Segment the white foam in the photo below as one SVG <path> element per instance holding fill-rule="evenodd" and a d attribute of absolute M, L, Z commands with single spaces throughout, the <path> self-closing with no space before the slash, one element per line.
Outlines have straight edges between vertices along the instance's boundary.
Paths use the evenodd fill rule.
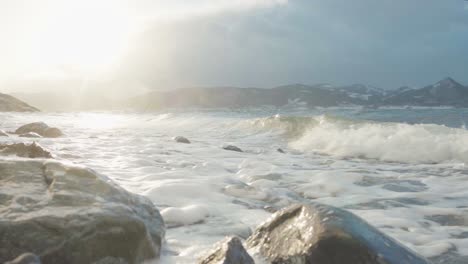
<path fill-rule="evenodd" d="M 206 219 L 206 218 L 210 216 L 209 209 L 202 205 L 190 205 L 182 208 L 170 207 L 166 208 L 161 211 L 161 215 L 162 215 L 165 222 L 168 226 L 181 225 L 189 225 L 199 223 Z"/>
<path fill-rule="evenodd" d="M 353 123 L 340 122 L 336 120 L 323 117 L 319 117 L 320 121 L 317 125 L 310 127 L 300 139 L 291 142 L 290 146 L 299 150 L 319 153 L 341 157 L 367 158 L 393 162 L 421 163 L 460 162 L 468 162 L 468 130 L 451 128 L 438 125 L 414 125 L 398 123 L 373 123 L 369 122 Z"/>

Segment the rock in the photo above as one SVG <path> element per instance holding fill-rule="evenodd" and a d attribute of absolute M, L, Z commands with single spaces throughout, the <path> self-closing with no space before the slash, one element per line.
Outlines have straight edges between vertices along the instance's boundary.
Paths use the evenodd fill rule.
<path fill-rule="evenodd" d="M 19 137 L 34 138 L 42 138 L 42 136 L 37 133 L 33 132 L 27 132 L 29 133 L 20 134 Z"/>
<path fill-rule="evenodd" d="M 52 154 L 41 146 L 34 142 L 33 143 L 28 145 L 24 143 L 20 143 L 10 144 L 4 145 L 0 144 L 0 155 L 15 155 L 20 157 L 31 158 L 53 158 Z"/>
<path fill-rule="evenodd" d="M 45 129 L 44 134 L 43 136 L 45 137 L 52 138 L 56 138 L 62 136 L 63 136 L 63 134 L 61 130 L 57 128 L 53 127 L 48 127 L 50 128 Z"/>
<path fill-rule="evenodd" d="M 0 250 L 0 263 L 7 261 L 24 252 L 33 252 L 39 256 L 43 263 L 51 264 L 66 263 L 72 264 L 87 263 L 110 263 L 109 260 L 118 259 L 122 263 L 135 264 L 159 257 L 165 230 L 163 219 L 151 201 L 144 197 L 130 193 L 115 184 L 109 179 L 86 168 L 68 165 L 56 161 L 30 160 L 0 160 Z"/>
<path fill-rule="evenodd" d="M 224 146 L 223 149 L 231 151 L 242 152 L 243 152 L 243 150 L 235 146 L 231 145 L 226 145 L 228 146 Z"/>
<path fill-rule="evenodd" d="M 12 96 L 5 94 L 0 93 L 0 112 L 35 112 L 39 111 L 37 108 L 33 107 L 18 99 Z"/>
<path fill-rule="evenodd" d="M 0 137 L 8 137 L 8 135 L 5 131 L 1 130 L 0 131 Z"/>
<path fill-rule="evenodd" d="M 283 149 L 279 148 L 276 150 L 280 153 L 283 153 L 284 155 L 285 151 Z"/>
<path fill-rule="evenodd" d="M 258 250 L 259 253 L 272 263 L 297 264 L 340 264 L 344 263 L 393 264 L 409 263 L 414 264 L 428 264 L 429 262 L 370 225 L 362 219 L 347 211 L 329 206 L 316 204 L 296 205 L 279 211 L 257 229 L 247 241 L 247 245 L 254 250 Z"/>
<path fill-rule="evenodd" d="M 247 252 L 243 246 L 241 240 L 236 237 L 231 237 L 226 239 L 219 243 L 213 251 L 206 257 L 201 260 L 198 264 L 253 264 L 255 263 L 251 256 Z"/>
<path fill-rule="evenodd" d="M 13 260 L 5 262 L 5 264 L 41 264 L 39 257 L 31 253 L 24 253 Z"/>
<path fill-rule="evenodd" d="M 45 123 L 43 122 L 34 122 L 36 123 L 32 123 L 24 125 L 18 128 L 15 132 L 15 134 L 25 134 L 31 132 L 37 133 L 38 134 L 43 137 L 46 137 L 53 138 L 62 136 L 63 134 L 58 128 L 50 127 Z"/>
<path fill-rule="evenodd" d="M 189 143 L 191 143 L 187 138 L 180 136 L 178 136 L 174 138 L 175 141 L 179 143 L 191 144 Z"/>

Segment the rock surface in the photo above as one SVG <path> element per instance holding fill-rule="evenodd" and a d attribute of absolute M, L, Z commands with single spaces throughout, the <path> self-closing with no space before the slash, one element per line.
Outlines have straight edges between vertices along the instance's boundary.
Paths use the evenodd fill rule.
<path fill-rule="evenodd" d="M 12 96 L 5 94 L 0 93 L 0 112 L 35 112 L 39 111 L 37 108 L 33 107 L 18 99 Z"/>
<path fill-rule="evenodd" d="M 398 264 L 404 263 L 419 264 L 428 264 L 429 262 L 423 258 L 376 229 L 363 220 L 348 211 L 324 205 L 312 204 L 310 205 L 297 205 L 281 210 L 259 227 L 247 241 L 248 247 L 256 250 L 271 263 L 292 264 Z"/>
<path fill-rule="evenodd" d="M 42 138 L 42 136 L 37 133 L 33 132 L 26 132 L 28 133 L 20 134 L 19 137 L 32 138 Z"/>
<path fill-rule="evenodd" d="M 175 141 L 179 143 L 191 144 L 189 143 L 191 143 L 187 138 L 180 136 L 178 136 L 174 138 Z"/>
<path fill-rule="evenodd" d="M 243 246 L 241 240 L 236 237 L 230 237 L 221 242 L 210 254 L 199 262 L 199 264 L 253 264 L 255 263 L 251 256 L 247 252 Z"/>
<path fill-rule="evenodd" d="M 145 260 L 158 257 L 165 231 L 164 223 L 159 212 L 148 199 L 128 192 L 116 185 L 109 179 L 85 168 L 67 165 L 55 161 L 31 160 L 0 160 L 0 263 L 8 261 L 25 252 L 31 252 L 39 256 L 44 264 L 67 263 L 71 264 L 88 263 L 105 263 L 110 259 L 118 259 L 130 264 L 141 263 Z"/>
<path fill-rule="evenodd" d="M 228 146 L 224 146 L 223 149 L 231 151 L 242 152 L 243 152 L 243 150 L 236 146 L 232 145 L 226 145 Z"/>
<path fill-rule="evenodd" d="M 20 127 L 15 131 L 15 134 L 26 134 L 32 132 L 36 133 L 43 137 L 53 138 L 62 136 L 63 134 L 58 128 L 50 127 L 45 123 L 43 122 L 36 122 L 28 124 L 27 124 Z"/>
<path fill-rule="evenodd" d="M 52 154 L 36 143 L 34 141 L 33 143 L 28 145 L 24 143 L 20 143 L 10 144 L 4 145 L 0 144 L 0 155 L 15 155 L 19 157 L 32 158 L 53 158 Z"/>
<path fill-rule="evenodd" d="M 24 253 L 13 260 L 5 262 L 5 264 L 41 264 L 39 257 L 31 253 Z"/>

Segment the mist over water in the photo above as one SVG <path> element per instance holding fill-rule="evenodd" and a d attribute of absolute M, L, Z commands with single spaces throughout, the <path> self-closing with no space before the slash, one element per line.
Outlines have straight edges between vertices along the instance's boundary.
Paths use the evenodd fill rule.
<path fill-rule="evenodd" d="M 434 108 L 365 110 L 358 108 L 313 109 L 284 109 L 262 108 L 239 110 L 204 110 L 170 111 L 150 113 L 112 112 L 79 113 L 0 113 L 4 130 L 13 130 L 20 125 L 35 121 L 42 121 L 61 128 L 67 136 L 55 139 L 36 139 L 39 143 L 62 159 L 87 166 L 110 177 L 126 189 L 149 197 L 161 211 L 168 227 L 162 263 L 194 263 L 201 253 L 228 234 L 246 238 L 256 226 L 270 216 L 275 210 L 294 203 L 315 201 L 349 209 L 383 231 L 426 257 L 433 258 L 443 254 L 468 255 L 468 196 L 466 192 L 468 185 L 468 132 L 465 127 L 468 117 L 468 109 Z M 222 150 L 222 145 L 233 144 L 243 149 L 243 153 Z M 176 136 L 186 136 L 193 144 L 178 144 L 172 139 Z M 30 141 L 15 136 L 14 141 Z M 278 153 L 277 148 L 283 149 L 286 153 Z M 0 138 L 3 142 L 13 139 Z"/>

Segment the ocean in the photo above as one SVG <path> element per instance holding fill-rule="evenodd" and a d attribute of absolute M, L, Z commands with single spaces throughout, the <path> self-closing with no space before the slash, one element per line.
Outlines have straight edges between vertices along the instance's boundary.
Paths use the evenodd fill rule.
<path fill-rule="evenodd" d="M 67 135 L 57 139 L 43 138 L 34 140 L 49 150 L 59 159 L 86 166 L 111 178 L 125 189 L 149 197 L 161 211 L 168 227 L 161 263 L 193 263 L 218 241 L 231 234 L 246 238 L 256 226 L 271 216 L 272 212 L 295 203 L 319 202 L 348 209 L 410 248 L 437 263 L 467 263 L 468 255 L 468 133 L 468 109 L 452 108 L 389 108 L 379 109 L 347 108 L 320 108 L 310 109 L 296 106 L 283 108 L 221 109 L 191 109 L 141 113 L 128 112 L 24 113 L 0 113 L 1 129 L 12 131 L 26 123 L 41 121 L 61 129 Z M 0 137 L 0 142 L 32 142 L 32 138 Z M 226 151 L 221 147 L 234 144 L 245 152 Z M 185 136 L 192 144 L 175 143 L 173 137 Z"/>

